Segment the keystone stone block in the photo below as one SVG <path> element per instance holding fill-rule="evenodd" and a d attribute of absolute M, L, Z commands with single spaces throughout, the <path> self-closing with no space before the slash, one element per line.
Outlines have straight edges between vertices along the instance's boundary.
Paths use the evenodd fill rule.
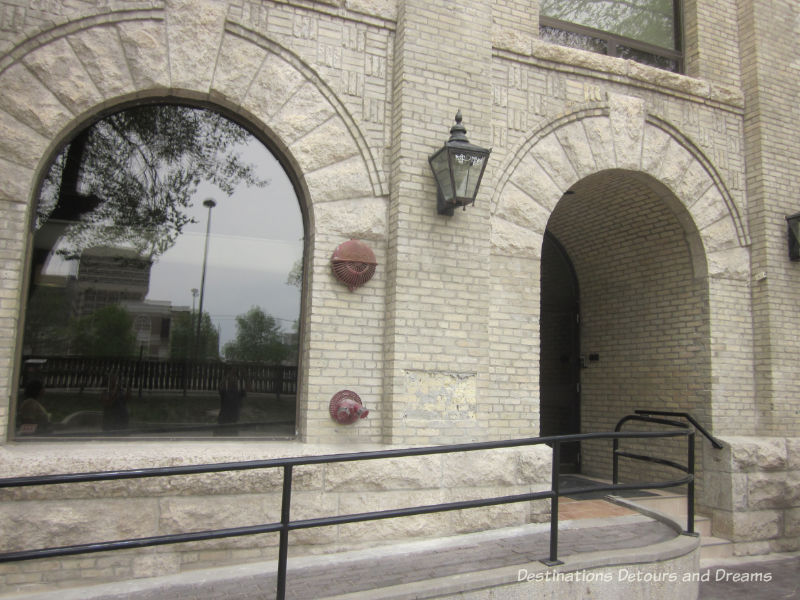
<path fill-rule="evenodd" d="M 221 40 L 227 5 L 223 2 L 210 2 L 206 0 L 169 0 L 170 6 L 167 19 L 167 31 L 170 55 L 169 60 L 173 86 L 202 91 L 209 89 Z"/>

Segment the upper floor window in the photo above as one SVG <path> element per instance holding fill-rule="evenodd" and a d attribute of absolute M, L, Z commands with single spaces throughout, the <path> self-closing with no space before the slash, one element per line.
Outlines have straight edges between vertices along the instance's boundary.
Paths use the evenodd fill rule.
<path fill-rule="evenodd" d="M 628 59 L 675 72 L 682 72 L 680 0 L 540 0 L 540 38 L 546 41 Z"/>
<path fill-rule="evenodd" d="M 20 437 L 197 436 L 294 436 L 295 408 L 304 226 L 295 190 L 275 157 L 245 129 L 214 111 L 173 104 L 154 104 L 126 109 L 102 118 L 78 133 L 55 159 L 44 180 L 36 207 L 16 420 Z"/>

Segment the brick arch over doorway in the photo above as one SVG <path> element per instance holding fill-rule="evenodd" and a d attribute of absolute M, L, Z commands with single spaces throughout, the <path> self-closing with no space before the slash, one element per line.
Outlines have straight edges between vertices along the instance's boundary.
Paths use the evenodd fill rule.
<path fill-rule="evenodd" d="M 582 110 L 562 117 L 537 130 L 511 155 L 499 177 L 493 198 L 493 246 L 503 253 L 538 255 L 542 236 L 551 212 L 566 191 L 576 182 L 593 173 L 610 169 L 621 169 L 640 175 L 648 175 L 664 200 L 682 220 L 696 259 L 697 275 L 746 276 L 741 268 L 749 263 L 746 248 L 750 238 L 738 203 L 730 193 L 713 165 L 693 143 L 667 122 L 646 112 L 644 102 L 635 98 L 613 96 L 608 104 Z"/>
<path fill-rule="evenodd" d="M 329 256 L 336 244 L 353 236 L 374 240 L 379 260 L 383 260 L 386 234 L 386 178 L 366 140 L 346 106 L 319 75 L 293 52 L 230 19 L 225 2 L 172 2 L 169 9 L 120 10 L 83 18 L 31 33 L 5 54 L 0 67 L 0 190 L 10 222 L 27 223 L 43 171 L 68 137 L 99 115 L 133 103 L 161 98 L 224 109 L 280 153 L 286 170 L 293 173 L 297 191 L 305 207 L 308 248 L 306 262 L 307 282 L 305 314 L 311 314 L 310 303 L 336 285 L 329 273 Z M 308 404 L 309 390 L 328 385 L 330 373 L 301 374 L 300 415 L 326 413 L 323 399 L 313 406 Z M 24 280 L 25 239 L 20 239 L 1 257 L 0 268 L 16 280 Z M 6 366 L 0 376 L 0 395 L 9 398 L 12 390 L 13 349 L 5 349 L 0 359 Z M 312 337 L 307 326 L 302 353 L 313 352 L 315 343 L 326 344 L 325 333 Z M 373 439 L 380 439 L 379 420 L 374 420 L 361 429 L 375 428 Z M 363 386 L 382 387 L 379 373 Z M 311 435 L 302 417 L 298 423 L 301 436 Z M 0 427 L 5 428 L 9 410 L 0 410 Z M 383 333 L 376 324 L 373 335 L 379 340 Z M 9 327 L 17 328 L 17 319 L 8 319 Z M 373 286 L 383 285 L 377 278 Z"/>

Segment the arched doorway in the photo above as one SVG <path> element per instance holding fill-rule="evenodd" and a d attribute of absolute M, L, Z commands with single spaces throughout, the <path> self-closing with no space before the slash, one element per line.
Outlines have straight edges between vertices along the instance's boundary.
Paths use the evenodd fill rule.
<path fill-rule="evenodd" d="M 702 422 L 710 420 L 710 334 L 706 278 L 697 276 L 683 221 L 673 212 L 683 210 L 664 188 L 648 176 L 624 170 L 606 170 L 581 179 L 559 200 L 548 222 L 546 239 L 557 239 L 561 244 L 560 259 L 563 265 L 571 263 L 580 292 L 580 356 L 586 360 L 572 362 L 580 367 L 580 431 L 612 431 L 618 419 L 638 409 L 651 409 L 690 412 Z M 547 332 L 548 304 L 560 301 L 562 309 L 572 302 L 561 290 L 570 288 L 547 274 L 554 261 L 546 242 L 542 254 L 542 358 L 556 353 L 558 336 Z M 581 456 L 581 469 L 584 474 L 606 478 L 610 476 L 611 453 L 607 441 L 584 441 Z M 666 442 L 658 444 L 648 443 L 648 452 L 683 461 L 685 451 L 678 443 Z M 658 475 L 659 466 L 630 466 L 623 470 L 624 477 L 634 480 Z M 558 333 L 564 338 L 574 325 L 563 324 Z M 542 402 L 543 425 L 548 405 Z"/>

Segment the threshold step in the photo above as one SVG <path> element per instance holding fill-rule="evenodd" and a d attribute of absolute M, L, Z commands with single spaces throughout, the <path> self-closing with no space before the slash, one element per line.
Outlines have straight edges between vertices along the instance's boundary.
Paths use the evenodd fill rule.
<path fill-rule="evenodd" d="M 723 558 L 733 557 L 734 545 L 730 540 L 711 536 L 701 536 L 700 558 L 701 562 L 711 560 L 715 560 Z"/>

